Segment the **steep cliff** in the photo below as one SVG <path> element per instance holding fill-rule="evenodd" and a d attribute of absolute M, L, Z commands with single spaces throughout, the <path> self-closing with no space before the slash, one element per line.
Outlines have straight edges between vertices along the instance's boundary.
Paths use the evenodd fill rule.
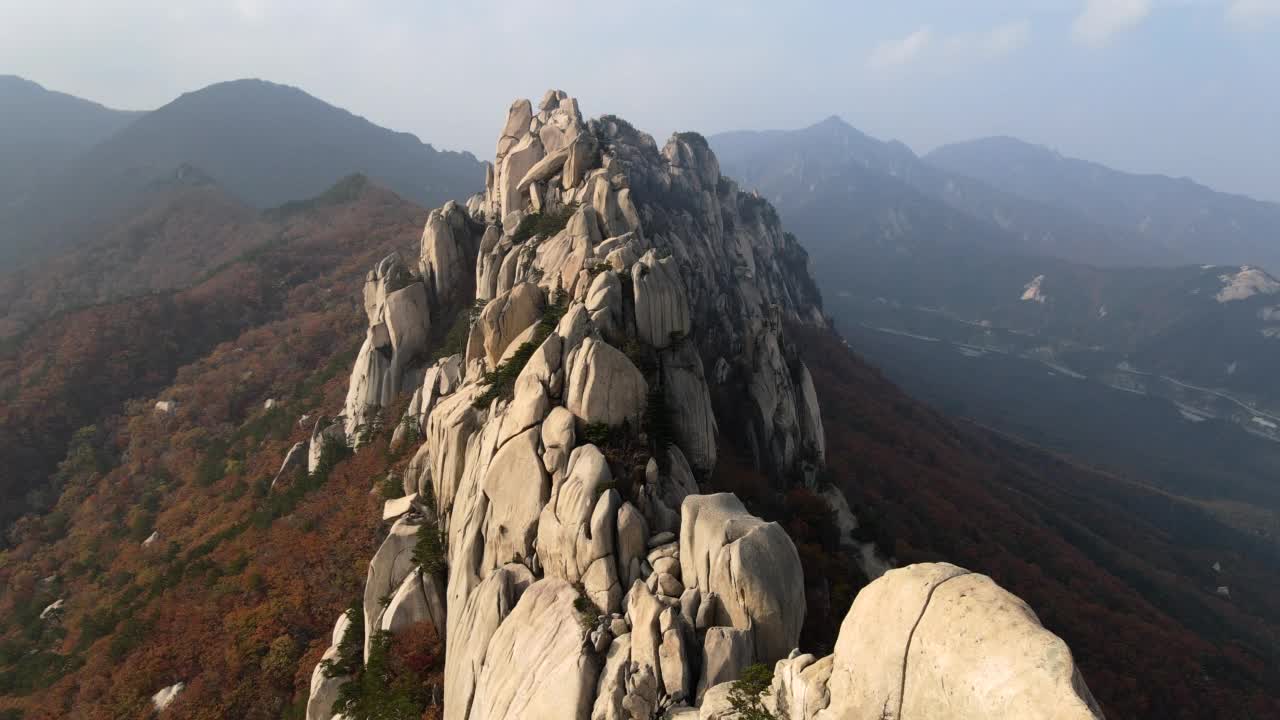
<path fill-rule="evenodd" d="M 728 685 L 751 664 L 777 665 L 768 703 L 780 718 L 936 717 L 947 706 L 964 718 L 1086 718 L 1100 715 L 1062 642 L 1042 628 L 1029 608 L 987 579 L 949 565 L 923 565 L 890 572 L 858 596 L 831 657 L 818 660 L 795 651 L 804 621 L 804 582 L 797 550 L 782 527 L 753 516 L 733 494 L 700 494 L 724 441 L 743 449 L 777 487 L 812 482 L 825 461 L 824 432 L 813 382 L 785 328 L 824 323 L 805 254 L 766 201 L 737 190 L 699 134 L 677 133 L 663 147 L 616 116 L 584 121 L 575 98 L 550 90 L 536 109 L 525 99 L 511 105 L 482 193 L 429 214 L 416 263 L 392 254 L 368 274 L 364 295 L 369 326 L 353 372 L 340 427 L 354 447 L 402 396 L 412 396 L 395 432 L 400 446 L 419 443 L 402 480 L 405 497 L 386 503 L 390 532 L 370 563 L 362 610 L 366 662 L 377 635 L 428 619 L 446 638 L 443 716 L 455 719 L 732 717 Z M 464 352 L 431 362 L 427 347 L 472 300 Z M 308 718 L 334 717 L 334 678 L 317 666 Z M 313 445 L 332 436 L 318 425 Z"/>

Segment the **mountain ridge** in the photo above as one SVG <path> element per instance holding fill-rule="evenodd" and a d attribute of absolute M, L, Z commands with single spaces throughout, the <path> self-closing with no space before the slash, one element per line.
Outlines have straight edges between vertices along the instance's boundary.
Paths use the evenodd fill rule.
<path fill-rule="evenodd" d="M 472 155 L 438 150 L 410 134 L 390 131 L 295 88 L 255 79 L 220 83 L 187 93 L 155 110 L 139 115 L 121 128 L 65 160 L 54 173 L 31 188 L 22 201 L 0 210 L 0 256 L 29 263 L 64 248 L 78 245 L 131 204 L 155 180 L 169 176 L 185 165 L 199 168 L 240 201 L 252 207 L 265 208 L 317 195 L 346 175 L 361 171 L 407 198 L 424 205 L 437 205 L 448 199 L 464 197 L 483 181 L 483 167 Z"/>
<path fill-rule="evenodd" d="M 779 210 L 794 221 L 820 203 L 810 196 L 814 189 L 842 173 L 865 173 L 865 181 L 883 188 L 903 186 L 980 224 L 974 235 L 1005 254 L 1051 255 L 1094 264 L 1168 264 L 1173 261 L 1166 255 L 1131 241 L 1126 235 L 1071 212 L 1013 194 L 973 178 L 932 166 L 899 141 L 880 141 L 842 121 L 829 118 L 821 123 L 794 131 L 744 131 L 710 137 L 711 144 L 723 155 L 726 170 L 779 203 Z M 801 169 L 808 174 L 803 184 L 796 185 L 793 175 Z M 826 242 L 821 236 L 809 238 L 811 243 Z"/>
<path fill-rule="evenodd" d="M 938 167 L 964 174 L 1028 199 L 1062 206 L 1093 221 L 1124 229 L 1192 263 L 1257 264 L 1280 272 L 1280 253 L 1274 247 L 1274 228 L 1280 225 L 1280 204 L 1216 190 L 1187 178 L 1175 178 L 1159 174 L 1138 174 L 1116 170 L 1099 163 L 1065 156 L 1048 148 L 1007 137 L 995 137 L 941 146 L 923 157 L 924 161 Z"/>

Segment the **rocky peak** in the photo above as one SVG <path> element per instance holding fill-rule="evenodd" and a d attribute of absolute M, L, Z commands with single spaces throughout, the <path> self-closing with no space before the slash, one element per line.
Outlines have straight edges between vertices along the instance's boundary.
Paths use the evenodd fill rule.
<path fill-rule="evenodd" d="M 804 253 L 766 201 L 737 190 L 700 134 L 679 132 L 662 147 L 618 117 L 584 121 L 576 99 L 550 90 L 538 105 L 519 99 L 509 108 L 481 194 L 429 213 L 416 263 L 392 254 L 369 274 L 364 290 L 369 327 L 353 371 L 342 424 L 352 445 L 400 394 L 413 394 L 392 443 L 419 443 L 404 475 L 405 498 L 388 502 L 383 517 L 395 523 L 370 563 L 363 607 L 366 646 L 371 633 L 428 619 L 446 635 L 444 717 L 459 720 L 495 718 L 655 719 L 661 717 L 726 717 L 727 684 L 752 663 L 778 664 L 776 698 L 804 699 L 796 718 L 841 717 L 846 701 L 826 685 L 877 672 L 855 650 L 805 665 L 794 652 L 804 620 L 804 582 L 797 550 L 781 526 L 753 517 L 733 494 L 701 495 L 700 484 L 716 466 L 718 449 L 731 442 L 779 483 L 811 481 L 826 457 L 821 416 L 810 374 L 787 336 L 789 324 L 824 323 Z M 1009 693 L 1030 689 L 1054 703 L 1063 656 L 1051 671 L 1016 658 Z M 423 355 L 459 311 L 467 312 L 465 351 L 430 364 Z M 308 718 L 332 718 L 335 678 L 315 675 Z M 975 718 L 996 705 L 969 698 L 970 679 L 960 670 L 946 692 L 973 705 Z M 1032 652 L 1060 652 L 1036 623 L 1018 625 Z M 422 537 L 444 539 L 441 561 L 418 565 Z M 876 632 L 874 623 L 842 632 L 843 638 Z"/>

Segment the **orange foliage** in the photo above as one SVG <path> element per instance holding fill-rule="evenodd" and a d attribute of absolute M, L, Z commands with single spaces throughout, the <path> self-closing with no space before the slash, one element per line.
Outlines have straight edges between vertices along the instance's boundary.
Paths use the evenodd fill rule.
<path fill-rule="evenodd" d="M 0 643 L 28 643 L 34 626 L 39 649 L 65 657 L 70 663 L 33 689 L 0 698 L 0 707 L 21 707 L 27 719 L 152 717 L 150 695 L 175 682 L 187 683 L 169 713 L 184 718 L 280 718 L 298 710 L 337 616 L 360 594 L 366 567 L 380 534 L 379 501 L 370 491 L 393 464 L 384 436 L 338 464 L 322 485 L 267 489 L 287 449 L 310 433 L 300 415 L 336 412 L 343 400 L 355 342 L 365 321 L 357 299 L 366 270 L 389 251 L 414 243 L 422 212 L 386 192 L 371 189 L 353 203 L 280 220 L 280 238 L 271 249 L 227 267 L 178 297 L 196 308 L 226 307 L 230 341 L 207 346 L 197 362 L 155 374 L 164 398 L 179 401 L 171 416 L 153 411 L 154 399 L 128 401 L 115 419 L 100 416 L 116 396 L 97 398 L 96 412 L 113 466 L 104 471 L 74 473 L 50 514 L 23 519 L 15 528 L 15 543 L 0 559 Z M 143 299 L 121 304 L 120 326 L 90 336 L 140 340 L 104 345 L 134 395 L 146 386 L 126 359 L 143 352 L 144 326 L 156 316 L 132 311 L 155 300 Z M 40 386 L 52 401 L 96 388 L 106 371 L 87 362 L 103 345 L 58 359 L 68 368 L 64 381 Z M 57 623 L 26 622 L 56 596 L 67 599 L 63 618 Z M 202 329 L 173 325 L 173 341 L 205 342 Z M 69 326 L 48 336 L 76 346 L 81 342 Z M 6 408 L 8 423 L 21 421 L 15 408 Z M 0 656 L 0 682 L 12 669 Z M 159 539 L 147 547 L 140 542 L 154 530 Z M 276 409 L 262 409 L 266 398 L 277 399 Z"/>

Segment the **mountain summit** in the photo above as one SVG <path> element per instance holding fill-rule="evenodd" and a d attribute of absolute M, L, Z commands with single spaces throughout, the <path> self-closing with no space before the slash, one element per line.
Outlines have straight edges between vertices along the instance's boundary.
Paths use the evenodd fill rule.
<path fill-rule="evenodd" d="M 157 180 L 170 178 L 181 167 L 198 167 L 232 196 L 250 207 L 268 208 L 320 194 L 343 177 L 359 172 L 419 205 L 433 206 L 468 195 L 481 182 L 482 166 L 471 154 L 439 151 L 410 134 L 390 131 L 293 87 L 252 79 L 220 83 L 186 94 L 153 111 L 128 117 L 129 122 L 99 136 L 87 135 L 82 147 L 48 161 L 53 170 L 0 211 L 0 256 L 30 258 L 82 243 L 99 226 L 140 203 L 140 196 Z M 47 101 L 33 117 L 33 123 L 55 124 L 57 114 Z"/>
<path fill-rule="evenodd" d="M 363 296 L 368 325 L 341 416 L 317 420 L 306 452 L 313 470 L 334 447 L 359 446 L 382 425 L 395 420 L 392 448 L 417 448 L 402 477 L 404 496 L 386 501 L 382 517 L 393 524 L 369 565 L 362 603 L 338 619 L 325 663 L 314 668 L 307 717 L 365 716 L 374 699 L 362 694 L 396 635 L 427 621 L 445 635 L 444 717 L 456 720 L 730 718 L 751 707 L 794 720 L 925 716 L 947 707 L 952 718 L 1095 718 L 1101 716 L 1063 641 L 1042 628 L 1031 609 L 986 577 L 942 562 L 891 570 L 860 593 L 842 627 L 833 654 L 820 659 L 797 650 L 806 613 L 805 581 L 797 548 L 782 526 L 755 517 L 734 493 L 702 493 L 726 456 L 742 458 L 776 491 L 816 485 L 827 455 L 822 416 L 811 376 L 791 336 L 793 328 L 825 328 L 805 252 L 781 227 L 774 208 L 721 175 L 718 160 L 702 135 L 680 132 L 662 146 L 617 116 L 585 121 L 574 98 L 549 90 L 537 110 L 525 99 L 511 104 L 482 193 L 430 212 L 416 258 L 392 253 L 367 274 Z M 776 667 L 772 680 L 744 691 L 756 663 Z M 451 336 L 461 350 L 431 362 L 429 348 Z M 849 510 L 838 490 L 832 490 L 829 511 Z M 998 676 L 999 693 L 974 690 Z"/>

